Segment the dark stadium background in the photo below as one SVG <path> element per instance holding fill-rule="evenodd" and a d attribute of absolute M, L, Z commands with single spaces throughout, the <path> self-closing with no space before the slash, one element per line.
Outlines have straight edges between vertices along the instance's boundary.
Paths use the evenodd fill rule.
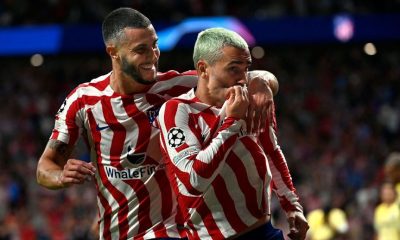
<path fill-rule="evenodd" d="M 400 151 L 400 1 L 327 0 L 323 1 L 289 0 L 260 1 L 216 0 L 147 1 L 43 0 L 34 1 L 14 0 L 2 0 L 0 6 L 0 239 L 89 239 L 87 234 L 97 212 L 95 187 L 93 183 L 58 191 L 50 191 L 38 186 L 35 179 L 36 164 L 52 129 L 54 115 L 68 92 L 78 84 L 92 79 L 111 70 L 110 62 L 104 51 L 99 33 L 100 23 L 107 13 L 120 6 L 128 6 L 140 10 L 152 20 L 158 32 L 192 17 L 231 16 L 242 22 L 256 38 L 251 48 L 254 55 L 253 69 L 267 69 L 277 75 L 281 89 L 275 98 L 280 144 L 284 152 L 306 213 L 318 208 L 340 207 L 346 214 L 350 230 L 343 239 L 374 239 L 373 212 L 379 200 L 378 189 L 383 180 L 382 165 L 390 151 Z M 196 31 L 183 36 L 173 50 L 161 52 L 160 71 L 175 69 L 180 71 L 192 69 L 191 50 Z M 31 49 L 33 38 L 19 39 L 10 33 L 26 29 L 39 29 L 52 25 L 64 33 L 62 41 L 55 49 L 45 50 L 49 43 L 46 38 L 40 40 L 45 48 Z M 273 196 L 273 208 L 274 224 L 287 230 L 284 214 Z M 338 17 L 345 21 L 342 40 L 333 34 L 334 19 Z M 85 149 L 78 149 L 75 155 L 83 160 L 88 158 Z"/>

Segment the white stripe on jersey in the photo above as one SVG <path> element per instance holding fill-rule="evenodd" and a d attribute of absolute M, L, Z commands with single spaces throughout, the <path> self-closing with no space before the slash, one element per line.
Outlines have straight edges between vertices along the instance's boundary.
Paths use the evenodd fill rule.
<path fill-rule="evenodd" d="M 207 205 L 209 209 L 212 209 L 212 215 L 215 220 L 218 227 L 221 231 L 225 238 L 227 238 L 232 235 L 236 234 L 236 232 L 229 223 L 229 222 L 226 221 L 227 217 L 224 213 L 224 211 L 221 205 L 215 203 L 219 203 L 219 201 L 215 193 L 215 189 L 211 187 L 210 190 L 205 193 L 204 197 L 204 201 L 206 205 Z M 200 240 L 204 237 L 204 231 L 199 231 Z M 236 210 L 237 209 L 232 209 L 232 211 Z M 228 179 L 230 180 L 228 181 L 232 180 L 234 179 Z"/>
<path fill-rule="evenodd" d="M 246 135 L 233 141 L 235 134 L 240 136 L 239 132 L 241 125 L 234 123 L 230 125 L 214 125 L 219 124 L 218 109 L 199 102 L 192 91 L 168 102 L 161 108 L 159 117 L 161 133 L 162 149 L 168 157 L 167 164 L 169 175 L 175 185 L 183 214 L 187 217 L 188 228 L 193 224 L 194 229 L 190 228 L 189 239 L 197 234 L 201 240 L 212 234 L 217 238 L 224 238 L 232 236 L 246 229 L 270 212 L 271 177 L 273 177 L 280 194 L 284 194 L 283 199 L 284 204 L 292 204 L 288 208 L 299 205 L 284 158 L 281 152 L 272 126 L 258 138 Z M 169 144 L 168 135 L 170 130 L 180 128 L 185 137 L 183 145 Z M 274 119 L 268 119 L 275 125 Z M 262 141 L 262 145 L 258 144 Z"/>
<path fill-rule="evenodd" d="M 81 84 L 70 93 L 56 117 L 55 127 L 51 138 L 59 140 L 69 144 L 75 144 L 78 137 L 85 131 L 91 150 L 91 159 L 98 170 L 95 176 L 99 192 L 97 201 L 100 215 L 100 239 L 134 238 L 140 235 L 143 239 L 169 237 L 179 237 L 180 235 L 176 227 L 176 201 L 168 182 L 164 171 L 160 164 L 161 154 L 158 148 L 158 136 L 159 130 L 152 126 L 152 122 L 157 114 L 158 109 L 165 100 L 171 96 L 179 95 L 196 86 L 197 77 L 192 74 L 184 75 L 172 71 L 161 75 L 161 80 L 153 85 L 150 93 L 139 94 L 128 96 L 115 93 L 109 85 L 110 73 L 99 77 L 87 83 Z M 103 216 L 107 212 L 111 212 L 111 215 Z M 132 161 L 127 158 L 132 155 Z"/>
<path fill-rule="evenodd" d="M 257 168 L 255 164 L 255 160 L 248 150 L 246 150 L 246 146 L 240 141 L 238 141 L 232 151 L 238 156 L 240 156 L 241 159 L 245 159 L 244 163 L 246 172 L 250 183 L 257 190 L 257 202 L 259 207 L 261 208 L 261 202 L 262 196 L 260 195 L 264 194 L 263 188 L 265 187 L 270 193 L 270 184 L 265 185 L 267 186 L 262 185 L 258 179 L 253 173 L 257 173 Z M 266 178 L 264 181 L 267 183 L 271 181 L 272 175 L 270 171 L 269 165 L 266 161 L 265 164 L 266 169 L 267 167 L 267 173 Z M 266 211 L 269 213 L 270 209 L 270 205 L 268 203 Z M 269 156 L 264 156 L 267 157 Z"/>

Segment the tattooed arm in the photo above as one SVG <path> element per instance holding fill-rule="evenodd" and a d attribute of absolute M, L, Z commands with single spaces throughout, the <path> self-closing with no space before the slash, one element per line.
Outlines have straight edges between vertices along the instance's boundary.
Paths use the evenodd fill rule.
<path fill-rule="evenodd" d="M 44 187 L 51 189 L 58 189 L 68 187 L 74 184 L 81 184 L 91 176 L 94 175 L 95 169 L 93 165 L 80 160 L 69 158 L 74 147 L 60 141 L 50 139 L 42 155 L 39 160 L 37 167 L 37 182 Z"/>

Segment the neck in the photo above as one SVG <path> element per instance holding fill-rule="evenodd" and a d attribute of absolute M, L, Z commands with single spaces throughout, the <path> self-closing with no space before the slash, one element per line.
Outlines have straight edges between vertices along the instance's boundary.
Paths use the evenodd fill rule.
<path fill-rule="evenodd" d="M 110 85 L 114 92 L 124 95 L 130 95 L 140 93 L 144 93 L 148 91 L 152 85 L 146 85 L 139 83 L 136 81 L 127 76 L 121 72 L 114 71 L 111 73 L 110 80 Z"/>

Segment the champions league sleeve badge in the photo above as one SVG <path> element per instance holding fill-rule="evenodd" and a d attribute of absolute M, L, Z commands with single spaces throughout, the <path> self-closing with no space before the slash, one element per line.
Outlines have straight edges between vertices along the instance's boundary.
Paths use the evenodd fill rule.
<path fill-rule="evenodd" d="M 184 142 L 185 144 L 185 136 L 183 130 L 179 128 L 174 127 L 169 130 L 167 135 L 168 139 L 168 145 L 173 148 L 174 148 L 181 146 Z"/>

